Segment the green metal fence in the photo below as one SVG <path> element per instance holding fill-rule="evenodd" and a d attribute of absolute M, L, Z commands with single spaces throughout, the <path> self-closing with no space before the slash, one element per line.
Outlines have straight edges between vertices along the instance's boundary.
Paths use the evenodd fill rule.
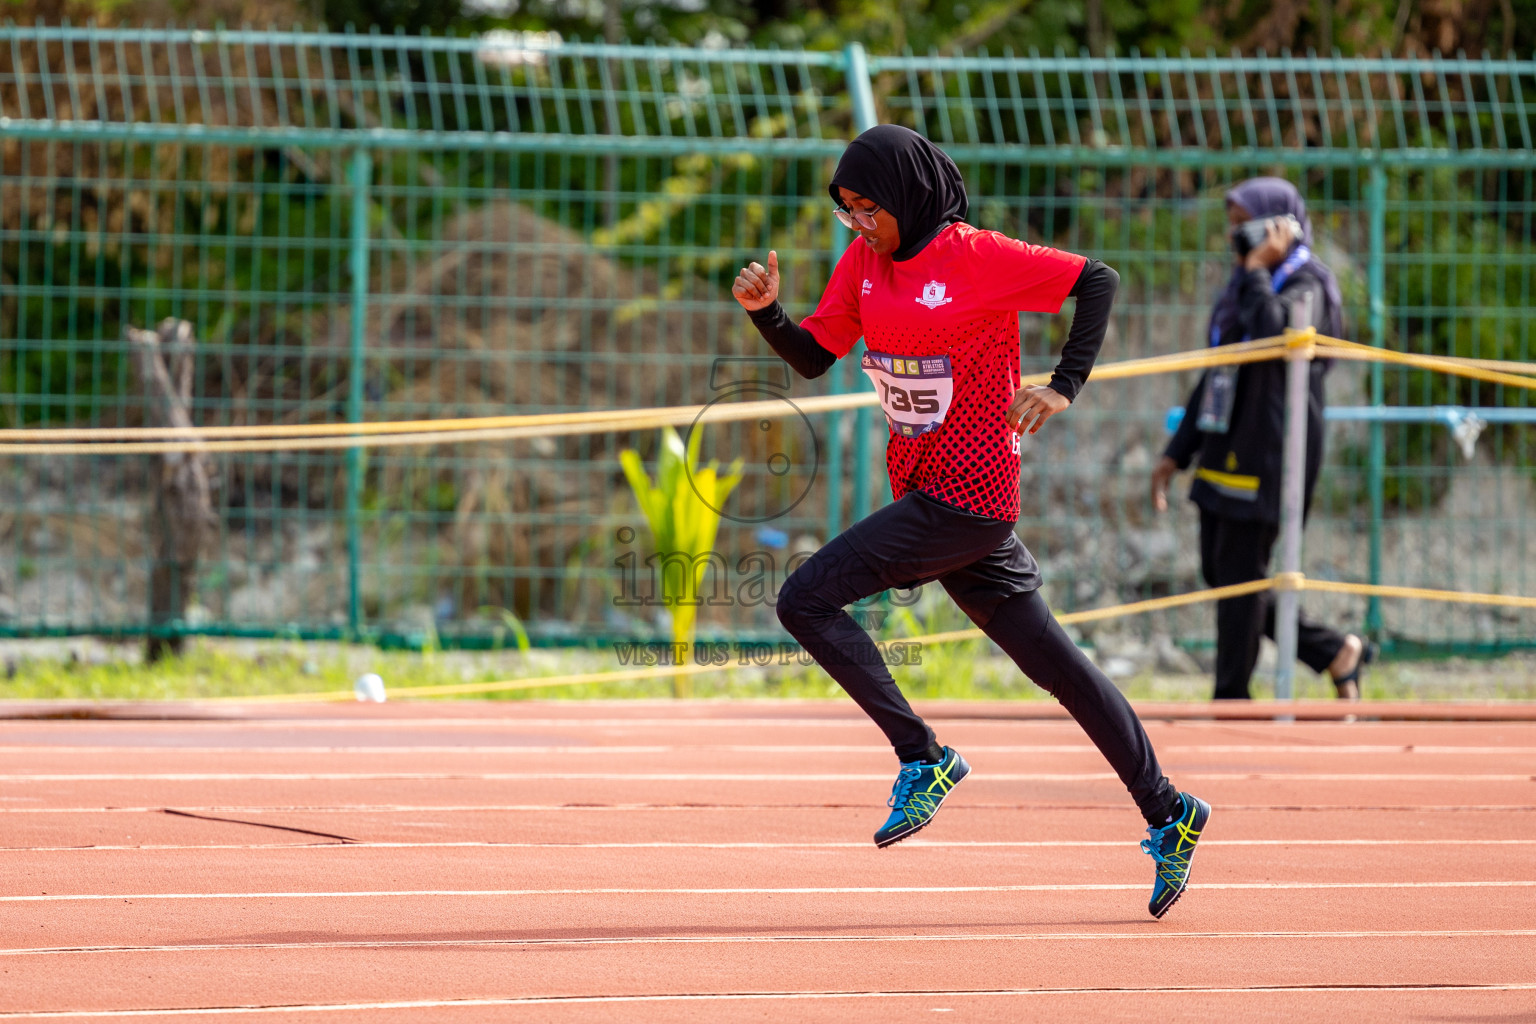
<path fill-rule="evenodd" d="M 1254 173 L 1286 174 L 1308 194 L 1323 256 L 1341 273 L 1354 338 L 1404 350 L 1529 360 L 1536 253 L 1536 61 L 1447 59 L 959 57 L 554 44 L 537 34 L 448 39 L 373 35 L 5 27 L 0 34 L 0 416 L 7 425 L 137 426 L 146 414 L 122 331 L 185 317 L 198 335 L 194 421 L 209 424 L 388 420 L 679 404 L 859 389 L 848 360 L 815 383 L 783 378 L 727 292 L 737 265 L 778 248 L 791 312 L 808 312 L 847 238 L 832 220 L 824 182 L 848 137 L 877 120 L 908 124 L 944 144 L 966 172 L 975 224 L 1097 255 L 1121 270 L 1123 284 L 1106 360 L 1200 346 L 1209 304 L 1225 275 L 1223 191 Z M 193 614 L 171 631 L 490 642 L 510 609 L 543 641 L 645 634 L 660 610 L 615 599 L 625 557 L 643 553 L 643 528 L 617 467 L 620 447 L 655 450 L 649 432 L 357 453 L 272 453 L 219 459 L 218 536 L 201 569 Z M 1328 466 L 1307 536 L 1305 571 L 1322 577 L 1533 594 L 1532 451 L 1523 417 L 1527 395 L 1413 372 L 1338 366 L 1330 376 L 1330 401 L 1353 417 L 1330 425 Z M 1044 561 L 1053 602 L 1068 609 L 1199 587 L 1193 509 L 1153 516 L 1144 492 L 1169 410 L 1194 382 L 1187 377 L 1094 386 L 1027 448 L 1021 533 Z M 1 469 L 0 632 L 144 632 L 153 525 L 149 458 L 24 458 Z M 752 574 L 826 538 L 883 500 L 882 425 L 868 411 L 710 428 L 706 452 L 748 468 L 720 537 L 734 600 L 704 609 L 705 631 L 775 632 L 773 609 L 752 595 Z M 1309 605 L 1407 646 L 1509 646 L 1532 640 L 1529 621 L 1500 613 L 1309 598 Z M 1393 422 L 1434 406 L 1481 408 L 1490 424 L 1468 456 L 1441 422 Z M 1048 369 L 1067 320 L 1025 317 L 1025 369 Z M 1198 642 L 1210 634 L 1208 609 L 1128 625 Z"/>

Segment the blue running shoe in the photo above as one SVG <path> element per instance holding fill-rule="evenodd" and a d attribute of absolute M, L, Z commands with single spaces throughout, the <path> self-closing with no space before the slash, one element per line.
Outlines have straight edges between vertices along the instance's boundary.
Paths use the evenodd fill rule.
<path fill-rule="evenodd" d="M 1187 888 L 1192 857 L 1212 810 L 1210 805 L 1189 793 L 1180 793 L 1183 809 L 1179 818 L 1164 827 L 1148 827 L 1149 838 L 1140 842 L 1141 849 L 1156 861 L 1156 873 L 1153 892 L 1148 908 L 1154 918 L 1162 918 Z"/>
<path fill-rule="evenodd" d="M 890 817 L 873 837 L 878 848 L 885 848 L 915 833 L 931 821 L 945 798 L 958 782 L 970 773 L 970 766 L 959 753 L 948 747 L 943 747 L 943 761 L 935 764 L 919 762 L 902 763 L 888 803 L 892 810 Z"/>

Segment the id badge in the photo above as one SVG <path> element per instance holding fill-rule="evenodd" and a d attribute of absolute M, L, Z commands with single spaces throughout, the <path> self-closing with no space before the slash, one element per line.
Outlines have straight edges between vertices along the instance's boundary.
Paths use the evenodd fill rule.
<path fill-rule="evenodd" d="M 1198 430 L 1206 433 L 1223 434 L 1228 433 L 1233 407 L 1239 366 L 1216 367 L 1208 371 L 1196 424 Z"/>

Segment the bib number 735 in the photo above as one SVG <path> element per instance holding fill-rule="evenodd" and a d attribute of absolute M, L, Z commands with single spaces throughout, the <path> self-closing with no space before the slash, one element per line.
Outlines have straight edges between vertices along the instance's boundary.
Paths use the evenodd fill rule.
<path fill-rule="evenodd" d="M 949 356 L 899 357 L 883 353 L 866 351 L 861 366 L 875 386 L 892 433 L 908 437 L 919 436 L 942 425 L 953 396 L 952 371 Z"/>

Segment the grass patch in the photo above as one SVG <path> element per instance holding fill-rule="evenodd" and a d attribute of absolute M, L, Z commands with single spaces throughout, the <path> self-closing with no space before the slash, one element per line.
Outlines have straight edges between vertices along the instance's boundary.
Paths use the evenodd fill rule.
<path fill-rule="evenodd" d="M 484 652 L 403 652 L 340 644 L 206 639 L 189 640 L 185 655 L 143 665 L 139 645 L 79 639 L 0 643 L 5 672 L 0 681 L 0 700 L 177 700 L 347 690 L 362 672 L 378 672 L 388 688 L 460 684 L 617 670 L 621 667 L 612 651 L 575 649 Z M 1450 659 L 1373 665 L 1365 679 L 1366 698 L 1378 700 L 1536 700 L 1536 653 L 1524 652 L 1489 660 Z M 923 648 L 920 664 L 894 666 L 893 675 L 913 700 L 959 699 L 1051 700 L 985 640 Z M 742 666 L 734 663 L 726 671 L 692 677 L 694 694 L 703 699 L 846 699 L 837 683 L 816 666 Z M 671 679 L 659 679 L 495 692 L 475 696 L 491 699 L 660 699 L 672 696 Z M 1116 682 L 1133 701 L 1197 701 L 1208 699 L 1212 683 L 1208 675 L 1170 675 L 1145 672 Z M 1296 694 L 1303 699 L 1329 699 L 1334 695 L 1329 681 L 1299 668 Z M 946 622 L 894 622 L 889 632 L 899 636 L 952 627 Z M 1272 679 L 1257 674 L 1253 688 L 1256 698 L 1273 696 Z"/>

